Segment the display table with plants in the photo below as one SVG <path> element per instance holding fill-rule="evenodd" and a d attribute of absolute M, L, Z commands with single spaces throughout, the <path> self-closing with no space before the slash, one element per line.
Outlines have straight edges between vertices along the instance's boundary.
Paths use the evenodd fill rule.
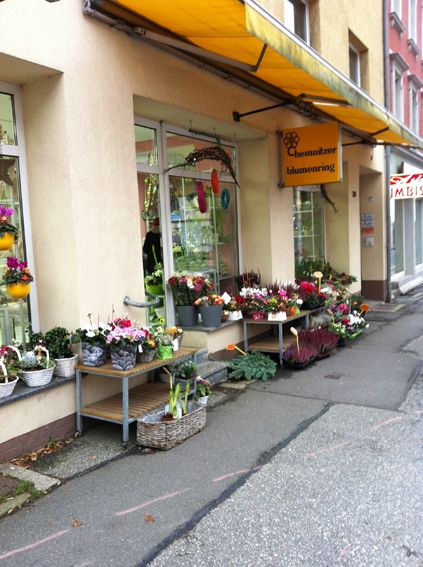
<path fill-rule="evenodd" d="M 77 435 L 82 434 L 83 428 L 82 417 L 88 417 L 118 424 L 122 426 L 122 439 L 124 447 L 127 447 L 129 436 L 129 424 L 137 420 L 140 416 L 164 405 L 168 399 L 168 386 L 164 384 L 147 383 L 129 390 L 129 384 L 130 380 L 153 370 L 169 364 L 169 359 L 154 359 L 153 361 L 144 363 L 136 363 L 132 369 L 126 371 L 114 370 L 112 362 L 108 362 L 98 367 L 93 367 L 80 364 L 76 365 L 77 428 Z M 113 379 L 121 382 L 122 392 L 103 400 L 89 404 L 83 407 L 82 402 L 83 376 L 89 374 L 94 375 L 99 378 Z M 193 348 L 181 348 L 174 353 L 171 362 L 182 362 L 193 357 L 197 349 Z"/>

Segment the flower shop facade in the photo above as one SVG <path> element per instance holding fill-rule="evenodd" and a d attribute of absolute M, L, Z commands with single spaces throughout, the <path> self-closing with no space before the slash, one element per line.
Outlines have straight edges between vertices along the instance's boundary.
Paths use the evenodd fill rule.
<path fill-rule="evenodd" d="M 38 0 L 30 5 L 22 0 L 0 3 L 0 17 L 9 24 L 3 31 L 0 58 L 0 122 L 2 126 L 1 154 L 1 205 L 15 208 L 15 219 L 21 234 L 15 254 L 27 260 L 35 279 L 28 299 L 17 303 L 1 300 L 9 322 L 2 329 L 2 342 L 21 337 L 24 324 L 30 320 L 35 330 L 46 330 L 58 324 L 73 330 L 87 322 L 87 313 L 106 321 L 113 311 L 141 321 L 164 317 L 172 324 L 175 316 L 171 296 L 164 288 L 159 306 L 147 310 L 124 304 L 125 296 L 135 302 L 145 301 L 146 262 L 152 251 L 162 263 L 164 280 L 177 271 L 200 272 L 210 275 L 220 293 L 234 288 L 237 275 L 247 269 L 260 270 L 263 282 L 294 280 L 296 255 L 323 255 L 338 270 L 358 277 L 353 292 L 366 288 L 381 299 L 386 279 L 384 245 L 384 149 L 361 142 L 371 140 L 372 120 L 379 121 L 380 109 L 367 100 L 369 129 L 357 136 L 357 124 L 341 130 L 343 176 L 340 182 L 326 185 L 326 195 L 335 204 L 337 212 L 323 198 L 319 186 L 281 187 L 281 131 L 316 123 L 343 120 L 342 107 L 333 104 L 334 113 L 323 115 L 308 101 L 280 98 L 281 86 L 260 78 L 250 80 L 238 66 L 228 73 L 228 56 L 209 59 L 204 54 L 181 52 L 179 46 L 143 41 L 127 32 L 132 13 L 125 24 L 116 27 L 112 12 L 123 4 L 109 1 L 110 13 L 96 11 L 97 3 L 76 1 L 51 3 Z M 75 383 L 67 381 L 0 406 L 0 458 L 53 437 L 58 437 L 75 430 Z M 206 345 L 211 352 L 222 350 L 226 344 L 242 341 L 241 327 L 235 323 L 206 338 L 185 334 L 190 346 Z M 185 158 L 193 151 L 220 146 L 231 159 L 236 181 L 220 160 L 204 160 L 186 167 Z M 116 384 L 87 379 L 86 401 L 95 401 L 119 390 Z M 361 213 L 373 215 L 374 227 L 372 246 L 364 244 L 360 221 Z M 397 127 L 387 118 L 380 142 L 402 139 Z M 143 249 L 149 233 L 160 234 L 160 248 Z M 209 190 L 212 168 L 219 174 L 219 194 Z M 245 113 L 281 103 L 277 107 L 233 120 L 233 112 Z M 205 211 L 200 211 L 198 183 L 204 186 Z M 346 93 L 351 86 L 347 79 L 339 80 Z M 276 14 L 276 2 L 262 2 Z M 358 123 L 363 124 L 364 111 L 357 109 Z M 230 8 L 245 10 L 243 4 L 234 1 Z M 273 21 L 269 37 L 280 31 Z M 299 40 L 286 35 L 298 50 Z M 297 68 L 304 74 L 305 61 Z M 210 10 L 210 1 L 201 6 Z"/>

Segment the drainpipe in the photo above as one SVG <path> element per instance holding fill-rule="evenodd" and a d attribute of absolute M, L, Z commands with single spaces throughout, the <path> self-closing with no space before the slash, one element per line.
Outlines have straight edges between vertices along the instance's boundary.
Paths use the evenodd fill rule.
<path fill-rule="evenodd" d="M 387 283 L 386 298 L 386 303 L 391 303 L 392 299 L 391 270 L 391 227 L 390 204 L 390 186 L 389 181 L 390 177 L 391 145 L 385 146 L 385 181 L 386 185 L 385 192 L 386 222 L 386 279 Z M 388 35 L 389 33 L 389 0 L 383 0 L 383 38 L 384 60 L 384 103 L 386 108 L 389 108 L 390 102 L 389 92 L 390 82 L 389 47 Z"/>

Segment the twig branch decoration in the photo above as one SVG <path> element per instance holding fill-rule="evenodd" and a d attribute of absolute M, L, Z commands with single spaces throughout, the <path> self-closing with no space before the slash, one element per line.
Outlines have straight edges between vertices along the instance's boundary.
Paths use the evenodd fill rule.
<path fill-rule="evenodd" d="M 165 170 L 167 172 L 172 169 L 181 167 L 194 166 L 197 162 L 207 160 L 218 161 L 222 163 L 225 168 L 225 171 L 229 171 L 229 172 L 237 186 L 240 187 L 234 171 L 230 157 L 221 146 L 212 146 L 206 148 L 198 149 L 193 151 L 186 156 L 184 162 L 170 167 Z"/>
<path fill-rule="evenodd" d="M 320 184 L 320 190 L 321 194 L 327 203 L 329 203 L 332 207 L 334 211 L 334 212 L 338 212 L 334 202 L 331 200 L 327 193 L 325 186 L 325 184 Z"/>

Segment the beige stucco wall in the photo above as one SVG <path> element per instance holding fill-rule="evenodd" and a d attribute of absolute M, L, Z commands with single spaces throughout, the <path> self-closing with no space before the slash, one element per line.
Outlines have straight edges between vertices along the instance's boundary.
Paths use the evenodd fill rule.
<path fill-rule="evenodd" d="M 239 142 L 240 197 L 243 267 L 261 269 L 264 281 L 293 279 L 294 271 L 291 188 L 279 189 L 276 130 L 307 124 L 311 121 L 289 110 L 276 110 L 244 118 L 239 125 L 232 121 L 232 110 L 243 112 L 269 105 L 269 100 L 122 33 L 82 14 L 80 0 L 68 0 L 56 3 L 16 0 L 0 3 L 0 21 L 8 21 L 1 34 L 0 80 L 11 79 L 10 67 L 17 57 L 44 67 L 39 79 L 30 65 L 20 68 L 28 166 L 28 181 L 41 328 L 45 330 L 58 323 L 72 328 L 86 322 L 87 312 L 106 320 L 114 306 L 115 312 L 128 312 L 130 317 L 140 319 L 143 313 L 123 307 L 122 300 L 126 294 L 137 300 L 143 300 L 141 239 L 133 128 L 134 104 L 142 112 L 141 97 L 167 106 L 167 120 L 186 128 L 198 128 L 197 116 L 202 116 L 201 127 Z M 331 239 L 336 242 L 336 229 L 328 240 L 328 253 L 340 261 L 353 255 L 346 269 L 359 276 L 360 246 L 358 222 L 359 200 L 350 198 L 350 187 L 346 187 L 348 200 L 334 224 L 347 232 L 344 249 L 331 251 Z M 14 423 L 13 436 L 74 412 L 73 385 L 44 395 L 51 396 L 51 412 L 37 412 L 37 419 Z M 328 22 L 322 17 L 322 52 L 328 59 L 340 56 L 338 63 L 343 69 L 346 63 L 338 53 L 341 34 L 332 39 L 335 29 L 342 26 L 328 13 L 330 2 L 321 0 L 323 15 L 327 13 Z M 359 176 L 359 164 L 371 150 L 360 148 L 361 153 L 347 152 L 343 156 L 348 163 L 348 183 L 355 183 Z M 96 385 L 89 396 L 94 400 L 108 395 L 103 385 Z M 341 2 L 350 17 L 353 13 L 346 0 Z M 19 404 L 19 413 L 24 412 L 30 399 Z M 356 32 L 363 42 L 372 40 Z M 9 418 L 13 410 L 4 408 Z M 271 2 L 273 11 L 277 10 L 276 2 Z"/>
<path fill-rule="evenodd" d="M 345 75 L 349 77 L 349 31 L 367 48 L 368 54 L 365 72 L 368 76 L 368 84 L 364 86 L 374 98 L 383 104 L 383 0 L 317 0 L 309 3 L 311 45 L 326 59 Z"/>

